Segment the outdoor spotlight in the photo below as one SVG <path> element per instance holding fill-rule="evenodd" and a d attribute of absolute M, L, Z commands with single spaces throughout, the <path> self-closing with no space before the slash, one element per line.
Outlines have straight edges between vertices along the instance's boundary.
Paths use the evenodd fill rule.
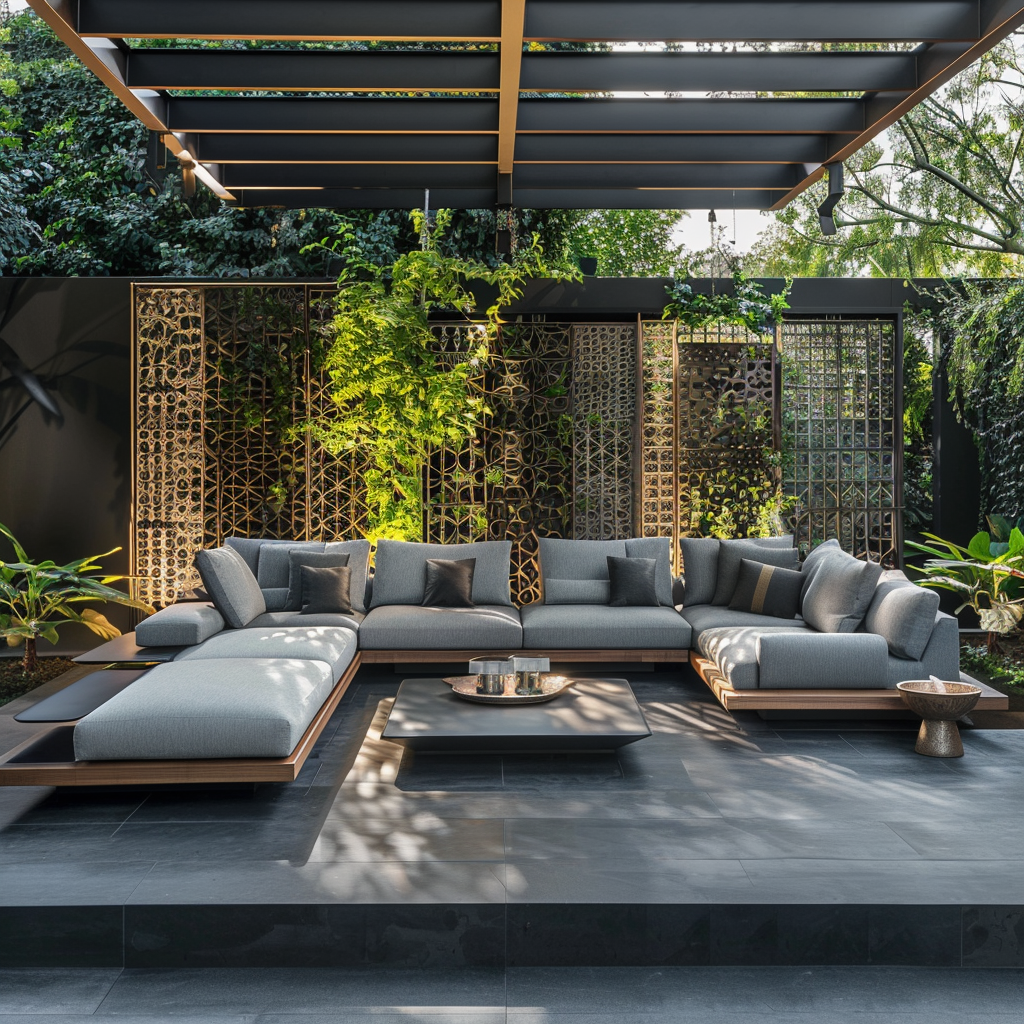
<path fill-rule="evenodd" d="M 834 210 L 844 193 L 844 177 L 843 164 L 840 162 L 829 165 L 829 190 L 826 199 L 817 209 L 821 231 L 824 236 L 834 236 L 837 232 L 837 228 L 834 218 Z"/>

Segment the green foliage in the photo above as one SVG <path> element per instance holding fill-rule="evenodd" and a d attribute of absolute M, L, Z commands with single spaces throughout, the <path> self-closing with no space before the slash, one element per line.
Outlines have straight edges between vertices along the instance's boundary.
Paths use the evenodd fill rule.
<path fill-rule="evenodd" d="M 689 491 L 690 520 L 687 532 L 689 536 L 712 537 L 727 539 L 739 537 L 760 538 L 779 536 L 785 533 L 785 515 L 796 505 L 796 499 L 782 494 L 781 490 L 774 480 L 750 480 L 738 487 L 734 474 L 729 474 L 720 487 L 712 480 L 706 493 L 696 490 Z"/>
<path fill-rule="evenodd" d="M 1003 508 L 1011 518 L 1024 514 L 1024 376 L 1024 284 L 1016 281 L 963 282 L 944 290 L 939 318 L 943 337 L 943 358 L 958 416 L 974 433 L 980 455 L 982 508 Z"/>
<path fill-rule="evenodd" d="M 116 548 L 103 554 L 79 559 L 65 565 L 58 565 L 52 561 L 30 562 L 26 552 L 9 529 L 0 523 L 0 533 L 14 548 L 15 561 L 0 563 L 0 634 L 12 648 L 25 643 L 24 672 L 31 673 L 35 667 L 37 638 L 42 637 L 54 645 L 58 639 L 57 628 L 70 623 L 81 623 L 105 640 L 120 635 L 120 631 L 93 608 L 77 608 L 84 603 L 111 602 L 153 612 L 152 607 L 108 586 L 124 577 L 90 575 L 100 571 L 99 559 L 120 550 Z"/>
<path fill-rule="evenodd" d="M 906 545 L 933 557 L 926 560 L 921 570 L 926 577 L 920 585 L 956 592 L 961 600 L 957 612 L 969 607 L 977 613 L 983 629 L 993 633 L 1004 634 L 1015 630 L 1024 616 L 1024 535 L 1015 527 L 1010 534 L 1006 551 L 998 555 L 992 554 L 989 533 L 978 533 L 965 548 L 928 533 L 923 534 L 930 543 L 924 544 L 908 541 Z"/>
<path fill-rule="evenodd" d="M 686 213 L 680 211 L 633 210 L 566 211 L 565 242 L 569 258 L 575 263 L 582 257 L 596 257 L 598 265 L 598 275 L 604 277 L 656 276 L 670 277 L 686 262 L 686 254 L 683 245 L 675 240 L 675 234 Z"/>
<path fill-rule="evenodd" d="M 960 657 L 961 667 L 969 672 L 980 671 L 986 674 L 994 682 L 1024 693 L 1024 667 L 1016 663 L 1008 656 L 991 650 L 986 646 L 965 644 L 961 646 Z"/>
<path fill-rule="evenodd" d="M 709 295 L 695 293 L 687 281 L 674 281 L 666 290 L 671 299 L 664 309 L 664 319 L 675 319 L 691 329 L 701 329 L 716 324 L 729 324 L 743 327 L 754 333 L 769 335 L 773 333 L 785 310 L 789 308 L 787 301 L 789 283 L 783 292 L 766 296 L 758 283 L 738 270 L 733 272 L 733 291 L 729 293 L 716 293 Z"/>
<path fill-rule="evenodd" d="M 933 512 L 932 472 L 933 468 L 933 385 L 934 368 L 930 345 L 937 326 L 931 315 L 919 315 L 907 306 L 904 311 L 903 377 L 904 425 L 904 524 L 912 530 L 930 528 Z"/>
<path fill-rule="evenodd" d="M 346 268 L 340 277 L 335 316 L 325 366 L 332 382 L 333 413 L 305 425 L 328 452 L 337 455 L 356 452 L 369 463 L 364 478 L 370 510 L 370 535 L 418 540 L 422 534 L 424 467 L 432 449 L 442 446 L 458 447 L 473 437 L 486 408 L 471 380 L 482 373 L 500 323 L 500 311 L 520 296 L 527 278 L 553 276 L 537 240 L 519 248 L 512 261 L 495 266 L 444 254 L 441 250 L 451 219 L 450 211 L 439 211 L 434 229 L 424 226 L 422 213 L 413 213 L 414 228 L 425 240 L 425 248 L 401 254 L 387 269 L 361 259 L 352 232 L 332 246 L 345 254 Z M 442 354 L 430 325 L 431 312 L 443 312 L 465 319 L 467 345 L 463 352 Z M 492 305 L 481 311 L 469 283 L 487 284 L 495 290 Z"/>
<path fill-rule="evenodd" d="M 816 209 L 828 191 L 825 181 L 806 191 L 777 216 L 775 227 L 765 234 L 748 258 L 747 266 L 771 275 L 904 277 L 974 273 L 982 277 L 1019 274 L 1024 253 L 1021 213 L 1024 203 L 1024 119 L 1021 114 L 1024 97 L 1024 62 L 1020 36 L 1011 36 L 898 121 L 882 141 L 867 145 L 845 163 L 846 194 L 835 212 L 839 233 L 829 237 L 821 235 Z"/>

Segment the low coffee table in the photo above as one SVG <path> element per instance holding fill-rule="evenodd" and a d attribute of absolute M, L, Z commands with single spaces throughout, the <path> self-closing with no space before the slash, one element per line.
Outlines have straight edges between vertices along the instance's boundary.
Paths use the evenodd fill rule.
<path fill-rule="evenodd" d="M 402 682 L 383 732 L 383 738 L 419 751 L 451 752 L 455 751 L 500 752 L 611 750 L 651 736 L 650 729 L 626 679 L 579 679 L 573 688 L 550 702 L 517 706 L 485 705 L 464 700 L 452 694 L 451 687 L 440 679 L 409 679 Z"/>

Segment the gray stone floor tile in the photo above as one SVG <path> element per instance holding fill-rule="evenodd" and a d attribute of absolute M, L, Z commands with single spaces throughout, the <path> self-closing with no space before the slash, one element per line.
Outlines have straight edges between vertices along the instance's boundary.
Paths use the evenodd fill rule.
<path fill-rule="evenodd" d="M 385 1013 L 423 1012 L 477 1014 L 499 1013 L 505 1009 L 505 972 L 485 969 L 385 971 L 346 969 L 230 969 L 208 968 L 191 970 L 125 970 L 103 1000 L 99 1014 L 158 1014 L 186 1008 L 191 1014 L 238 1013 L 310 1014 Z"/>
<path fill-rule="evenodd" d="M 868 859 L 915 858 L 916 851 L 883 823 L 818 820 L 779 823 L 757 819 L 692 819 L 685 821 L 665 821 L 621 822 L 574 817 L 566 820 L 506 819 L 506 847 L 509 858 L 621 860 L 633 857 L 641 861 L 769 858 L 818 858 L 827 857 Z"/>
<path fill-rule="evenodd" d="M 329 1014 L 322 1013 L 297 1015 L 291 1014 L 264 1014 L 256 1018 L 256 1024 L 506 1024 L 507 1017 L 504 1010 L 491 1013 L 471 1009 L 464 1012 L 457 1010 L 441 1013 L 430 1011 L 416 1011 L 394 1014 L 385 1012 Z"/>
<path fill-rule="evenodd" d="M 47 970 L 16 969 L 12 970 L 0 970 L 0 1014 L 73 1013 L 94 1013 L 121 973 L 118 969 L 77 969 Z"/>
<path fill-rule="evenodd" d="M 116 1015 L 117 1024 L 256 1024 L 258 1017 L 253 1014 L 215 1014 L 193 1015 L 182 1009 L 173 1012 L 157 1014 L 142 1014 L 126 1013 Z M 50 1014 L 32 1014 L 0 1015 L 0 1024 L 96 1024 L 97 1019 L 103 1020 L 104 1014 Z M 297 1024 L 299 1018 L 291 1018 Z"/>
<path fill-rule="evenodd" d="M 1024 904 L 1024 883 L 1017 861 L 925 860 L 906 861 L 824 860 L 801 860 L 796 870 L 791 860 L 744 860 L 742 864 L 759 896 L 755 902 L 800 903 L 929 904 Z"/>
<path fill-rule="evenodd" d="M 155 862 L 69 863 L 24 863 L 4 864 L 0 886 L 0 906 L 71 906 L 116 905 L 123 904 L 152 868 Z"/>
<path fill-rule="evenodd" d="M 508 860 L 505 877 L 509 903 L 668 903 L 672 904 L 751 903 L 761 902 L 748 874 L 738 860 L 668 860 L 644 863 L 634 858 L 613 860 Z"/>
<path fill-rule="evenodd" d="M 1006 821 L 992 820 L 966 822 L 954 820 L 908 822 L 886 821 L 889 828 L 923 857 L 928 859 L 981 860 L 1005 860 L 1010 856 L 1019 856 L 1024 849 L 1024 806 L 1020 817 L 1015 820 Z"/>
<path fill-rule="evenodd" d="M 1024 1003 L 1024 971 L 926 969 L 922 968 L 525 968 L 508 970 L 509 1018 L 518 1020 L 519 1013 L 656 1013 L 705 1014 L 695 1020 L 708 1021 L 727 1012 L 753 1014 L 770 1021 L 783 1014 L 809 1014 L 821 1021 L 828 1014 L 910 1014 L 930 1018 L 940 1013 L 961 1018 L 967 1014 L 1017 1014 Z"/>
<path fill-rule="evenodd" d="M 503 823 L 501 818 L 474 819 L 451 817 L 442 818 L 425 811 L 399 820 L 354 816 L 346 818 L 332 818 L 325 822 L 309 858 L 310 862 L 373 861 L 500 861 L 504 859 Z"/>
<path fill-rule="evenodd" d="M 16 823 L 21 825 L 70 824 L 120 824 L 136 813 L 146 800 L 145 795 L 135 795 L 116 792 L 79 794 L 73 789 L 69 791 L 52 791 L 50 796 L 41 800 L 18 817 Z"/>
<path fill-rule="evenodd" d="M 766 1022 L 773 1024 L 1019 1024 L 1020 1014 L 959 1013 L 955 1014 L 938 1013 L 931 1011 L 920 1013 L 865 1013 L 855 1010 L 823 1013 L 819 1011 L 797 1012 L 729 1012 L 708 1014 L 701 1009 L 682 1013 L 676 1011 L 645 1013 L 588 1013 L 510 1012 L 507 1019 L 515 1024 L 762 1024 Z"/>
<path fill-rule="evenodd" d="M 504 863 L 479 862 L 394 862 L 380 863 L 312 863 L 301 865 L 253 862 L 240 871 L 235 864 L 195 865 L 159 862 L 134 891 L 128 904 L 228 904 L 435 903 L 501 903 L 505 902 Z"/>

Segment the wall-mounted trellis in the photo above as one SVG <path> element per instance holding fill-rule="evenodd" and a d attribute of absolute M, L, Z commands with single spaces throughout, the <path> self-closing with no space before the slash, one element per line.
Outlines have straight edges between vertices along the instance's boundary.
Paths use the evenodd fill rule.
<path fill-rule="evenodd" d="M 490 410 L 477 437 L 463 449 L 434 452 L 424 482 L 424 536 L 445 541 L 496 538 L 513 539 L 513 594 L 521 604 L 539 598 L 537 537 L 678 536 L 692 532 L 700 501 L 724 506 L 753 501 L 777 476 L 774 450 L 781 404 L 772 341 L 731 326 L 692 333 L 663 320 L 573 324 L 537 321 L 506 324 L 494 346 L 489 364 L 474 382 Z M 134 500 L 132 559 L 141 597 L 163 604 L 197 581 L 191 563 L 196 550 L 232 534 L 309 538 L 358 536 L 368 523 L 359 459 L 331 457 L 294 425 L 330 409 L 329 381 L 321 366 L 331 308 L 329 287 L 310 285 L 154 285 L 135 286 L 136 388 Z M 795 525 L 802 542 L 836 534 L 850 550 L 892 559 L 899 548 L 899 449 L 898 340 L 892 321 L 817 320 L 788 322 L 781 330 L 786 354 L 786 435 L 796 449 L 785 472 L 786 487 L 801 501 Z M 456 357 L 467 347 L 466 324 L 438 324 L 438 350 Z"/>

